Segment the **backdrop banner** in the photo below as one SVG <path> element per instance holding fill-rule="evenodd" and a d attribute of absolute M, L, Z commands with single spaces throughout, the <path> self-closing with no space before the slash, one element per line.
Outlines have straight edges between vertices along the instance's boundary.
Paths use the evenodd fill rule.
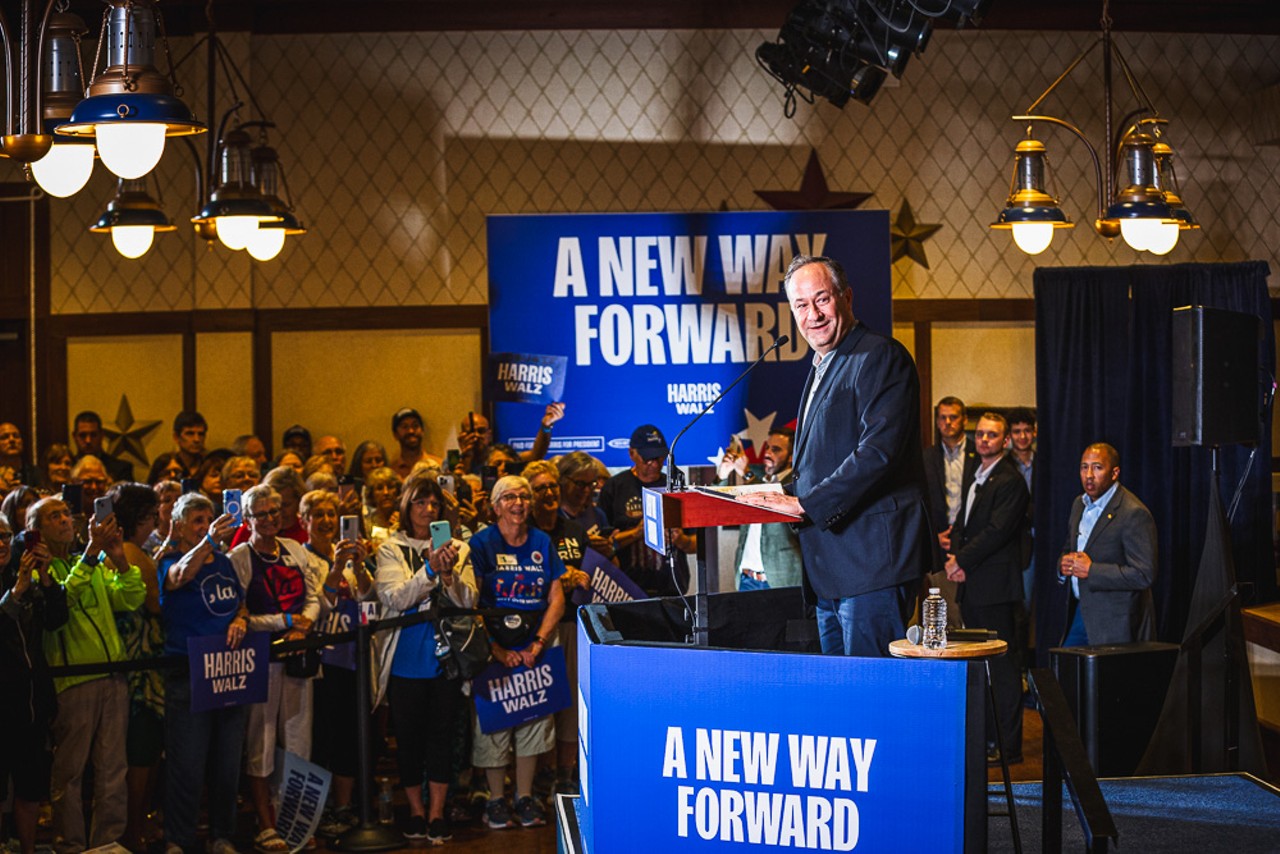
<path fill-rule="evenodd" d="M 734 433 L 741 437 L 751 463 L 756 462 L 770 427 L 794 422 L 801 387 L 811 361 L 810 349 L 795 328 L 781 281 L 795 254 L 827 255 L 841 261 L 852 282 L 854 315 L 884 335 L 892 332 L 889 220 L 886 211 L 509 215 L 488 217 L 489 321 L 491 352 L 559 355 L 566 358 L 563 397 L 567 414 L 555 428 L 550 455 L 583 449 L 612 466 L 628 465 L 628 439 L 637 425 L 654 423 L 671 439 L 752 362 L 784 335 L 791 338 L 681 440 L 676 461 L 689 466 L 718 460 Z M 531 446 L 542 414 L 540 407 L 496 398 L 496 437 L 522 450 Z"/>

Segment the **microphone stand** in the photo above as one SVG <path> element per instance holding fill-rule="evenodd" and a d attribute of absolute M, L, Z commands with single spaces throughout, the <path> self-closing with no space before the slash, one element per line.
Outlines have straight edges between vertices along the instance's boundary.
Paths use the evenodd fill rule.
<path fill-rule="evenodd" d="M 684 474 L 676 467 L 674 452 L 675 447 L 680 438 L 718 403 L 739 383 L 772 353 L 788 343 L 791 339 L 786 335 L 782 335 L 711 402 L 688 423 L 675 437 L 669 446 L 666 464 L 667 489 L 671 492 L 679 492 L 687 489 Z"/>
<path fill-rule="evenodd" d="M 706 647 L 709 643 L 708 590 L 708 554 L 710 550 L 707 536 L 699 535 L 696 558 L 697 588 L 694 597 L 694 607 L 692 615 L 692 640 L 695 646 Z M 683 473 L 676 467 L 674 453 L 675 445 L 682 436 L 717 404 L 741 381 L 772 353 L 789 342 L 789 336 L 784 335 L 779 338 L 679 432 L 669 446 L 666 467 L 668 492 L 681 492 L 687 489 Z M 670 544 L 666 556 L 674 576 L 675 545 Z M 685 602 L 686 613 L 688 608 L 684 595 L 680 592 L 681 599 Z"/>

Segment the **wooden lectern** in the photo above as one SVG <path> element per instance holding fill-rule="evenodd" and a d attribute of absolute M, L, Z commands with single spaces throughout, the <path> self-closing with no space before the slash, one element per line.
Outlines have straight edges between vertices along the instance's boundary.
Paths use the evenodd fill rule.
<path fill-rule="evenodd" d="M 706 647 L 710 638 L 707 608 L 710 579 L 708 568 L 708 554 L 718 560 L 718 531 L 720 527 L 759 523 L 795 523 L 796 517 L 689 489 L 678 491 L 646 487 L 643 491 L 645 539 L 650 548 L 665 554 L 667 546 L 665 534 L 667 528 L 691 528 L 700 529 L 696 554 L 696 569 L 697 591 L 695 595 L 693 622 L 693 641 L 695 646 Z"/>

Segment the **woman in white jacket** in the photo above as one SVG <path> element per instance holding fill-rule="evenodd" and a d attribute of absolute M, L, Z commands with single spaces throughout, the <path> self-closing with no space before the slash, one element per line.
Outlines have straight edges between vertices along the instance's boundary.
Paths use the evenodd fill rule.
<path fill-rule="evenodd" d="M 392 630 L 380 650 L 376 704 L 385 695 L 389 698 L 397 739 L 397 761 L 411 816 L 403 834 L 410 839 L 426 839 L 437 845 L 452 837 L 444 811 L 451 771 L 451 742 L 455 729 L 455 717 L 461 702 L 461 681 L 447 678 L 436 658 L 436 627 L 429 621 Z M 455 538 L 438 549 L 431 548 L 430 523 L 440 520 L 445 501 L 437 481 L 428 474 L 414 474 L 407 479 L 400 498 L 399 529 L 377 549 L 376 587 L 386 619 L 430 607 L 431 594 L 439 587 L 452 605 L 473 608 L 477 595 L 469 561 L 469 546 Z M 428 784 L 428 801 L 424 806 L 421 784 L 425 774 Z"/>

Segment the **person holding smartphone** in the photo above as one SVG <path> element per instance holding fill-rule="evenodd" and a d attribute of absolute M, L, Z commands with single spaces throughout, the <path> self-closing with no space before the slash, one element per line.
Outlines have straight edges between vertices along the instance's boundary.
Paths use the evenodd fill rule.
<path fill-rule="evenodd" d="M 385 694 L 389 699 L 398 742 L 397 761 L 410 813 L 404 834 L 410 840 L 426 839 L 434 845 L 451 839 L 452 832 L 444 811 L 452 772 L 452 743 L 455 717 L 462 702 L 460 679 L 448 679 L 436 657 L 436 626 L 426 621 L 389 631 L 380 650 L 375 708 Z M 429 607 L 434 590 L 441 589 L 449 604 L 465 608 L 473 607 L 478 597 L 469 562 L 470 547 L 455 538 L 433 547 L 430 537 L 431 525 L 441 519 L 445 498 L 432 474 L 412 473 L 401 492 L 397 531 L 377 549 L 377 592 L 385 620 Z M 426 774 L 428 799 L 424 805 L 421 783 Z"/>
<path fill-rule="evenodd" d="M 228 554 L 245 591 L 249 631 L 269 631 L 274 639 L 300 640 L 306 637 L 320 614 L 319 595 L 320 579 L 313 573 L 310 555 L 297 540 L 279 535 L 284 523 L 281 494 L 269 485 L 276 469 L 268 477 L 268 482 L 248 489 L 243 496 L 243 510 L 249 537 Z M 283 732 L 282 747 L 305 759 L 310 758 L 313 704 L 313 680 L 306 676 L 288 676 L 284 661 L 273 661 L 269 666 L 267 702 L 250 706 L 247 735 L 248 759 L 246 770 L 259 826 L 254 848 L 261 854 L 284 854 L 289 847 L 275 830 L 276 816 L 268 781 L 273 773 L 278 732 Z M 284 469 L 295 479 L 297 473 Z"/>
<path fill-rule="evenodd" d="M 52 728 L 56 749 L 51 775 L 55 847 L 81 850 L 114 842 L 124 833 L 126 820 L 126 744 L 129 701 L 126 675 L 96 673 L 55 678 L 59 709 Z M 75 535 L 73 520 L 66 503 L 56 498 L 43 498 L 27 510 L 27 529 L 38 532 L 51 557 L 48 571 L 65 589 L 71 617 L 59 630 L 44 632 L 44 652 L 50 664 L 97 664 L 124 660 L 127 653 L 114 621 L 116 612 L 132 612 L 144 604 L 147 592 L 139 567 L 129 565 L 123 547 L 123 537 L 114 515 L 90 517 L 87 524 L 87 545 L 82 556 L 72 554 Z M 94 790 L 92 823 L 87 834 L 81 793 L 84 771 L 92 759 Z"/>
<path fill-rule="evenodd" d="M 320 632 L 329 633 L 352 631 L 360 622 L 359 602 L 376 599 L 373 581 L 366 563 L 369 553 L 360 536 L 358 517 L 340 515 L 338 494 L 324 490 L 312 490 L 302 497 L 299 514 L 310 536 L 305 547 L 311 556 L 314 574 L 323 580 L 320 597 Z M 354 640 L 322 650 L 323 674 L 314 684 L 313 761 L 333 772 L 333 810 L 326 810 L 318 831 L 322 835 L 336 838 L 359 822 L 351 805 L 357 767 L 356 710 L 351 700 L 356 690 L 356 653 Z M 344 519 L 349 521 L 345 534 L 341 529 Z"/>
<path fill-rule="evenodd" d="M 7 781 L 12 777 L 14 826 L 22 854 L 34 854 L 39 804 L 49 799 L 52 752 L 48 749 L 51 723 L 56 713 L 57 700 L 40 639 L 45 631 L 58 631 L 70 618 L 64 590 L 47 570 L 51 555 L 47 547 L 37 542 L 24 549 L 16 562 L 10 561 L 14 551 L 14 530 L 7 520 L 0 516 L 0 730 L 7 744 L 0 752 L 0 803 L 7 797 Z"/>
<path fill-rule="evenodd" d="M 232 854 L 237 815 L 236 802 L 249 706 L 234 706 L 202 712 L 191 712 L 190 679 L 180 670 L 168 670 L 165 677 L 165 716 L 164 739 L 168 774 L 165 787 L 164 829 L 166 845 L 192 851 L 196 844 L 196 829 L 203 787 L 208 780 L 209 854 Z M 188 638 L 224 635 L 228 649 L 237 649 L 249 629 L 243 586 L 229 558 L 222 551 L 236 527 L 229 513 L 214 519 L 215 505 L 204 495 L 193 491 L 178 498 L 172 512 L 175 549 L 161 558 L 158 572 L 166 654 L 186 656 Z"/>

